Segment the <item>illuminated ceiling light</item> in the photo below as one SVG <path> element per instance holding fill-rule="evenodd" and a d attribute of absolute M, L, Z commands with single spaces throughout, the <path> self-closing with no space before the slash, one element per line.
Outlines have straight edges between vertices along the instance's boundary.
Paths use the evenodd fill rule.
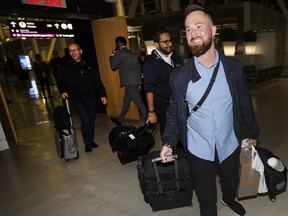
<path fill-rule="evenodd" d="M 128 32 L 140 32 L 142 30 L 142 26 L 127 26 Z"/>
<path fill-rule="evenodd" d="M 237 42 L 232 41 L 234 42 L 223 42 L 223 46 L 225 55 L 229 56 L 233 56 L 235 55 L 236 43 Z"/>
<path fill-rule="evenodd" d="M 117 0 L 105 0 L 106 3 L 113 4 L 117 3 Z"/>

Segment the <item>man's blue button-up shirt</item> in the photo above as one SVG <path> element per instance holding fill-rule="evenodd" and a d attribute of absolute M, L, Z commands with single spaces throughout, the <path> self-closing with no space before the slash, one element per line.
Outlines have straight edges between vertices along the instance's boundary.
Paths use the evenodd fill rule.
<path fill-rule="evenodd" d="M 215 149 L 216 147 L 220 162 L 226 159 L 230 154 L 234 152 L 238 145 L 238 142 L 234 132 L 233 122 L 232 99 L 229 88 L 224 71 L 222 63 L 220 62 L 218 73 L 214 84 L 208 96 L 200 108 L 196 112 L 192 112 L 192 108 L 196 105 L 203 95 L 210 81 L 211 77 L 219 59 L 217 51 L 216 52 L 217 56 L 213 65 L 209 68 L 205 68 L 195 56 L 194 59 L 196 68 L 201 77 L 198 81 L 194 83 L 190 81 L 187 88 L 186 96 L 186 100 L 188 103 L 191 115 L 187 120 L 187 138 L 188 138 L 187 142 L 188 150 L 194 155 L 205 160 L 214 161 L 215 155 Z"/>

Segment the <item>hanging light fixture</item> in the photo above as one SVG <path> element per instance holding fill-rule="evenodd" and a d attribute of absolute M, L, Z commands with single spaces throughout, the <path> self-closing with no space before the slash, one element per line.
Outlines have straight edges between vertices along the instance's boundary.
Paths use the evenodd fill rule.
<path fill-rule="evenodd" d="M 113 4 L 117 3 L 117 0 L 105 0 L 106 3 Z"/>

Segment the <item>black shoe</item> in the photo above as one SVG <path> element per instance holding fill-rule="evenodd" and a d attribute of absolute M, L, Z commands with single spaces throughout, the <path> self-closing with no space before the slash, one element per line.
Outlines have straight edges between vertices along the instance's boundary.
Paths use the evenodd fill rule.
<path fill-rule="evenodd" d="M 88 153 L 92 153 L 92 149 L 91 145 L 85 145 L 85 152 Z"/>
<path fill-rule="evenodd" d="M 247 213 L 246 212 L 244 208 L 241 204 L 234 200 L 225 200 L 222 196 L 221 200 L 222 204 L 229 207 L 234 211 L 235 215 L 239 216 L 243 216 Z"/>
<path fill-rule="evenodd" d="M 98 148 L 100 146 L 94 142 L 91 144 L 92 148 Z"/>
<path fill-rule="evenodd" d="M 115 123 L 116 123 L 117 126 L 121 126 L 121 122 L 115 117 L 110 117 L 110 120 Z"/>

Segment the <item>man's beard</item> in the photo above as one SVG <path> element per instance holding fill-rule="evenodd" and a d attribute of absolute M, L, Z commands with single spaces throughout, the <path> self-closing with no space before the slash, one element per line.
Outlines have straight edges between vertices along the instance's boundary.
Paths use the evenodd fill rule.
<path fill-rule="evenodd" d="M 172 48 L 171 51 L 167 51 L 166 49 L 162 49 L 162 47 L 159 47 L 159 51 L 165 55 L 169 55 L 172 51 Z"/>
<path fill-rule="evenodd" d="M 204 40 L 202 44 L 192 45 L 190 45 L 191 50 L 194 56 L 198 57 L 204 54 L 211 48 L 212 42 L 212 37 L 209 37 L 205 42 Z"/>

